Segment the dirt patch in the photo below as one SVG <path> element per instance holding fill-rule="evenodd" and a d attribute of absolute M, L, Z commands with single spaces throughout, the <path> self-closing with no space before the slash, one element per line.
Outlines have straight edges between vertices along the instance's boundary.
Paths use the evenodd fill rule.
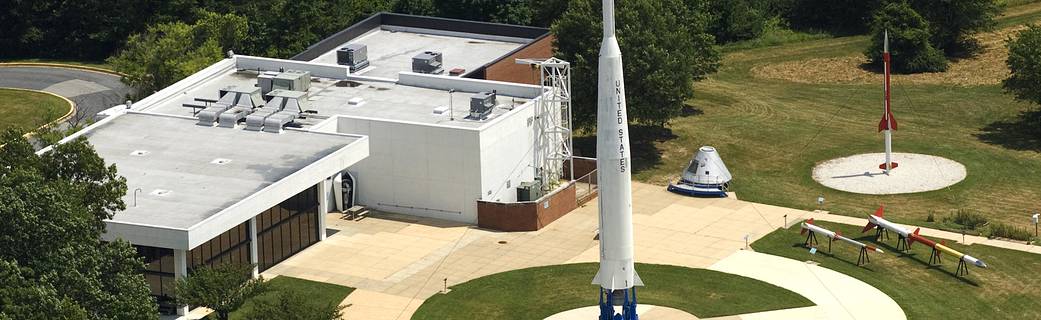
<path fill-rule="evenodd" d="M 1026 28 L 1023 26 L 1017 26 L 979 35 L 976 37 L 984 48 L 983 52 L 971 58 L 957 60 L 952 62 L 947 72 L 904 75 L 893 75 L 893 82 L 905 84 L 937 84 L 967 86 L 992 85 L 998 84 L 1010 74 L 1005 63 L 1009 53 L 1004 41 L 1011 35 Z M 751 73 L 757 78 L 790 81 L 799 83 L 822 84 L 832 83 L 847 84 L 864 84 L 881 82 L 880 74 L 861 68 L 868 60 L 861 54 L 830 58 L 816 58 L 756 66 L 751 69 Z"/>

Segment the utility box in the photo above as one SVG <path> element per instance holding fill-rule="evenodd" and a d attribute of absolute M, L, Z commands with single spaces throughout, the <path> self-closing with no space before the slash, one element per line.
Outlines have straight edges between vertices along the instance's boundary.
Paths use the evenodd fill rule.
<path fill-rule="evenodd" d="M 485 119 L 491 112 L 496 104 L 497 93 L 495 91 L 491 92 L 479 92 L 471 97 L 470 106 L 470 119 Z"/>
<path fill-rule="evenodd" d="M 541 183 L 537 182 L 522 182 L 517 188 L 517 202 L 524 202 L 535 201 L 542 197 L 543 193 Z"/>
<path fill-rule="evenodd" d="M 430 51 L 426 51 L 413 57 L 412 64 L 412 70 L 417 73 L 432 74 L 439 74 L 443 73 L 443 56 L 441 52 Z"/>
<path fill-rule="evenodd" d="M 282 90 L 307 92 L 310 86 L 310 72 L 306 71 L 292 70 L 282 72 L 266 71 L 261 73 L 258 77 L 257 87 L 260 87 L 262 95 L 266 98 L 270 98 L 269 93 L 274 90 Z"/>
<path fill-rule="evenodd" d="M 369 61 L 367 59 L 367 46 L 362 44 L 349 44 L 337 50 L 337 64 L 349 66 L 350 70 L 352 73 L 365 68 L 369 65 Z"/>

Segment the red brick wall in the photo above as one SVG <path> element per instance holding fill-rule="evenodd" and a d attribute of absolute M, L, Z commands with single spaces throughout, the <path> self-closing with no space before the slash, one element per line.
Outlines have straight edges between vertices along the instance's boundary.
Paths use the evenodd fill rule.
<path fill-rule="evenodd" d="M 536 202 L 502 203 L 496 202 L 478 201 L 478 227 L 502 231 L 536 231 L 548 225 L 568 213 L 577 208 L 575 184 L 571 184 L 567 187 Z"/>
<path fill-rule="evenodd" d="M 539 85 L 539 73 L 537 69 L 533 69 L 530 65 L 516 64 L 515 59 L 534 58 L 549 58 L 553 56 L 553 36 L 549 35 L 500 60 L 496 63 L 488 66 L 485 72 L 485 79 L 490 80 Z"/>

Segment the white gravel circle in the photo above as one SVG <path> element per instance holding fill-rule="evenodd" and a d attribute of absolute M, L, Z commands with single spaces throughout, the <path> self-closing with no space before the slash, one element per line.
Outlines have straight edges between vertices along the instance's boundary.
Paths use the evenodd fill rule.
<path fill-rule="evenodd" d="M 850 156 L 831 160 L 821 163 L 814 167 L 812 175 L 814 180 L 830 188 L 854 193 L 880 195 L 913 193 L 930 191 L 942 189 L 964 180 L 967 174 L 965 166 L 959 163 L 945 158 L 928 155 L 908 153 L 893 153 L 892 161 L 900 164 L 887 176 L 878 166 L 885 161 L 885 153 L 873 153 Z"/>

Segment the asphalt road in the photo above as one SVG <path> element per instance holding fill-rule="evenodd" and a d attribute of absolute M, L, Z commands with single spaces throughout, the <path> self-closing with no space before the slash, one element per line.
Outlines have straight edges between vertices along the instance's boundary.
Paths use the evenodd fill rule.
<path fill-rule="evenodd" d="M 116 105 L 124 103 L 131 89 L 120 81 L 120 77 L 105 73 L 66 68 L 46 67 L 0 67 L 0 87 L 30 89 L 50 92 L 68 98 L 76 104 L 77 112 L 75 119 L 92 119 L 96 113 Z"/>

